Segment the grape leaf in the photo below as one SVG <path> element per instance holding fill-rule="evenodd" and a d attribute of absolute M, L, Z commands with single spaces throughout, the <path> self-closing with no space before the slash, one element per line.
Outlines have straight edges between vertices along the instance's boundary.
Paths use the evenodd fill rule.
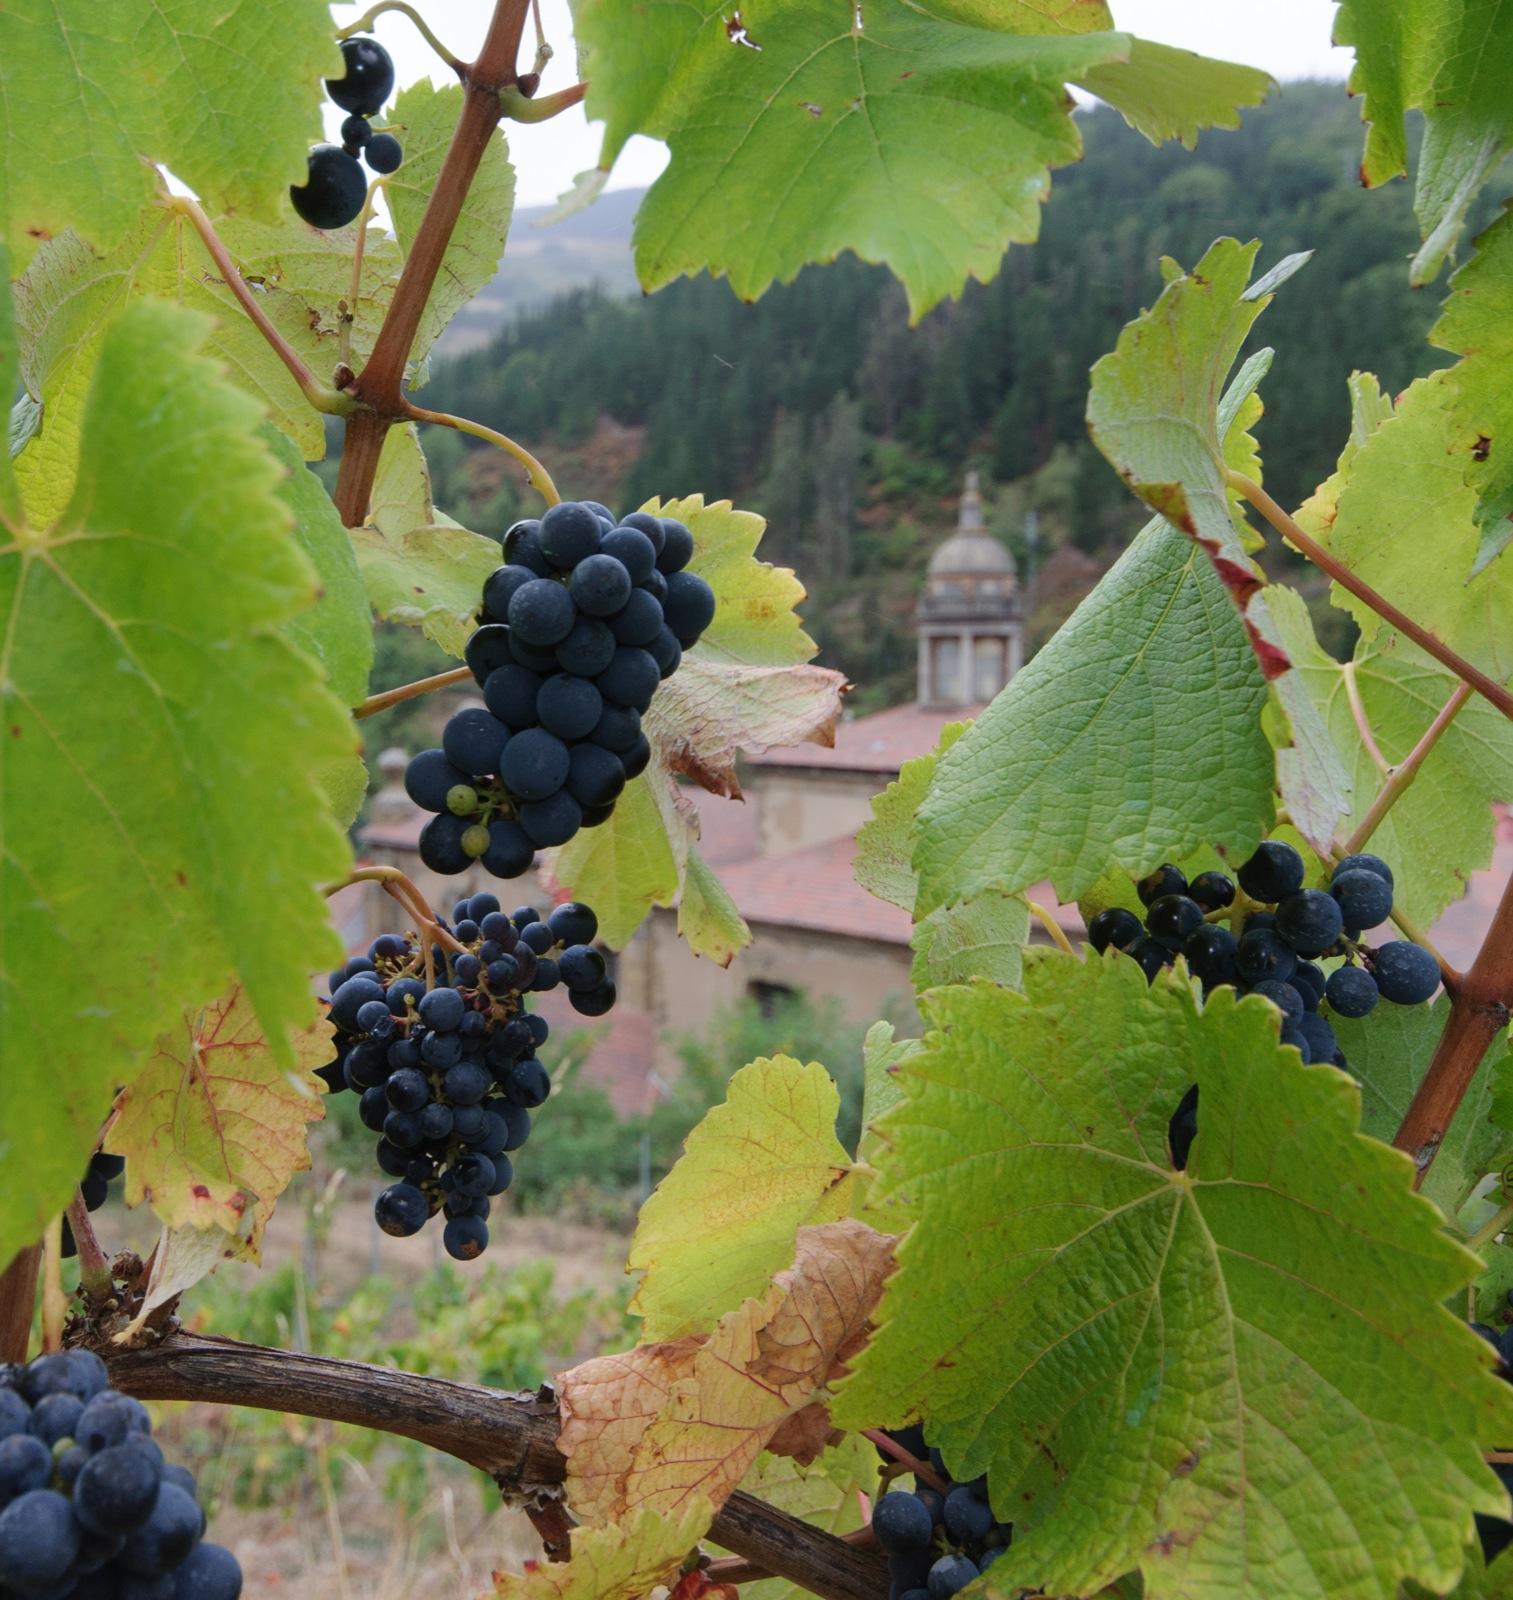
<path fill-rule="evenodd" d="M 502 130 L 491 135 L 468 191 L 467 201 L 451 235 L 424 312 L 412 361 L 428 350 L 459 309 L 470 301 L 497 273 L 514 202 L 514 172 Z M 405 160 L 384 187 L 398 239 L 408 257 L 460 118 L 465 93 L 458 83 L 439 88 L 424 80 L 405 89 L 397 98 L 390 117 L 402 140 Z"/>
<path fill-rule="evenodd" d="M 321 663 L 332 689 L 345 705 L 356 705 L 365 697 L 374 654 L 372 622 L 364 587 L 347 532 L 321 481 L 304 465 L 295 446 L 274 428 L 265 424 L 260 433 L 270 452 L 287 472 L 278 494 L 292 517 L 295 539 L 314 567 L 319 583 L 319 599 L 311 609 L 300 613 L 286 625 L 285 633 Z"/>
<path fill-rule="evenodd" d="M 874 1490 L 878 1463 L 874 1446 L 858 1435 L 851 1435 L 810 1464 L 804 1465 L 788 1457 L 764 1453 L 740 1486 L 761 1500 L 839 1537 L 864 1525 L 858 1497 Z M 741 1600 L 810 1600 L 811 1592 L 786 1579 L 773 1577 L 740 1586 Z"/>
<path fill-rule="evenodd" d="M 500 1600 L 640 1600 L 675 1581 L 682 1562 L 712 1522 L 716 1508 L 706 1499 L 694 1496 L 675 1518 L 650 1510 L 637 1511 L 611 1526 L 575 1528 L 571 1540 L 571 1558 L 566 1562 L 527 1561 L 524 1575 L 496 1574 L 493 1593 Z"/>
<path fill-rule="evenodd" d="M 912 861 L 917 847 L 917 817 L 942 755 L 954 745 L 972 724 L 966 720 L 945 725 L 934 751 L 903 763 L 898 776 L 871 800 L 872 817 L 859 829 L 853 875 L 862 887 L 877 897 L 913 913 L 918 898 L 919 880 Z"/>
<path fill-rule="evenodd" d="M 898 1080 L 897 1068 L 917 1055 L 924 1045 L 917 1039 L 896 1040 L 894 1026 L 886 1021 L 877 1021 L 868 1029 L 863 1048 L 864 1082 L 862 1117 L 863 1130 L 858 1149 L 858 1164 L 872 1165 L 877 1161 L 882 1144 L 875 1127 L 882 1116 L 902 1099 L 903 1092 Z"/>
<path fill-rule="evenodd" d="M 1450 1000 L 1442 994 L 1432 1005 L 1406 1007 L 1380 1002 L 1366 1018 L 1353 1020 L 1331 1015 L 1330 1023 L 1362 1092 L 1362 1130 L 1385 1143 L 1392 1142 L 1438 1043 L 1450 1011 Z M 1421 1189 L 1453 1221 L 1481 1177 L 1513 1156 L 1513 1136 L 1508 1119 L 1494 1120 L 1494 1096 L 1501 1084 L 1501 1070 L 1489 1059 L 1483 1061 L 1460 1104 Z"/>
<path fill-rule="evenodd" d="M 223 1260 L 237 1260 L 242 1254 L 242 1241 L 218 1229 L 186 1226 L 178 1228 L 162 1227 L 150 1258 L 151 1263 L 141 1301 L 132 1320 L 114 1336 L 117 1343 L 128 1343 L 159 1308 L 176 1299 L 215 1270 Z M 243 1219 L 243 1230 L 250 1230 L 254 1221 L 250 1214 Z"/>
<path fill-rule="evenodd" d="M 1247 855 L 1264 834 L 1271 817 L 1272 753 L 1259 722 L 1267 691 L 1237 614 L 1204 552 L 1159 517 L 1149 524 L 1068 621 L 1020 672 L 943 759 L 919 813 L 920 906 L 928 911 L 989 887 L 1014 891 L 1048 877 L 1062 902 L 1074 900 L 1114 863 L 1134 877 L 1213 840 Z"/>
<path fill-rule="evenodd" d="M 86 0 L 8 0 L 0 15 L 0 193 L 8 193 L 8 239 L 18 267 L 24 267 L 37 244 L 71 227 L 107 247 L 124 234 L 158 188 L 150 163 L 164 164 L 214 211 L 234 211 L 265 220 L 279 215 L 289 184 L 304 182 L 308 147 L 320 137 L 321 77 L 342 73 L 329 12 L 322 0 L 223 0 L 210 20 L 199 0 L 112 0 L 106 7 Z"/>
<path fill-rule="evenodd" d="M 979 977 L 1015 987 L 1020 980 L 1023 947 L 1028 943 L 1030 911 L 1025 896 L 988 888 L 951 905 L 938 907 L 918 921 L 910 941 L 914 953 L 910 977 L 916 991 Z"/>
<path fill-rule="evenodd" d="M 733 899 L 698 850 L 690 845 L 687 853 L 681 893 L 678 906 L 678 931 L 691 947 L 708 956 L 720 966 L 728 966 L 738 952 L 752 942 L 752 935 Z"/>
<path fill-rule="evenodd" d="M 1249 558 L 1230 506 L 1225 448 L 1230 430 L 1221 425 L 1219 398 L 1225 376 L 1255 320 L 1279 286 L 1307 257 L 1290 256 L 1253 284 L 1247 283 L 1258 246 L 1221 238 L 1189 275 L 1167 262 L 1165 287 L 1156 305 L 1124 328 L 1115 350 L 1094 365 L 1087 416 L 1092 439 L 1140 498 L 1205 548 L 1240 611 L 1259 662 L 1290 725 L 1293 746 L 1277 751 L 1277 772 L 1282 798 L 1298 831 L 1318 848 L 1326 848 L 1348 801 L 1345 775 L 1300 676 L 1293 672 L 1270 613 L 1264 577 Z"/>
<path fill-rule="evenodd" d="M 772 1274 L 791 1261 L 799 1227 L 842 1217 L 848 1212 L 850 1160 L 835 1134 L 840 1094 L 825 1067 L 779 1056 L 755 1060 L 730 1077 L 724 1102 L 712 1108 L 688 1136 L 682 1156 L 642 1206 L 626 1268 L 644 1274 L 629 1307 L 643 1318 L 645 1339 L 664 1340 L 711 1329 L 722 1315 L 765 1289 Z"/>
<path fill-rule="evenodd" d="M 562 1426 L 557 1444 L 566 1457 L 568 1503 L 579 1518 L 596 1524 L 617 1521 L 642 1506 L 673 1516 L 695 1496 L 707 1496 L 719 1507 L 778 1433 L 823 1399 L 862 1344 L 884 1278 L 891 1268 L 893 1240 L 849 1219 L 798 1230 L 793 1266 L 777 1274 L 764 1294 L 727 1313 L 708 1336 L 694 1335 L 589 1361 L 558 1377 Z M 820 1415 L 816 1457 L 829 1427 Z"/>
<path fill-rule="evenodd" d="M 1513 479 L 1508 442 L 1513 439 L 1513 392 L 1505 379 L 1513 351 L 1513 216 L 1505 214 L 1479 238 L 1477 254 L 1453 277 L 1447 309 L 1431 333 L 1431 343 L 1462 356 L 1457 363 L 1415 381 L 1332 479 L 1334 510 L 1324 536 L 1329 547 L 1356 575 L 1501 683 L 1513 673 L 1513 638 L 1505 622 L 1513 609 L 1513 564 L 1483 539 L 1508 512 Z M 1379 621 L 1364 603 L 1338 589 L 1335 598 L 1371 633 Z M 1321 522 L 1329 510 L 1326 494 Z"/>
<path fill-rule="evenodd" d="M 8 265 L 8 249 L 0 239 L 0 395 L 16 392 L 20 382 L 14 326 L 13 301 Z M 20 522 L 21 510 L 11 457 L 15 452 L 15 445 L 8 439 L 7 448 L 0 451 L 0 519 L 8 526 Z"/>
<path fill-rule="evenodd" d="M 1199 131 L 1206 128 L 1238 129 L 1241 109 L 1259 104 L 1275 85 L 1269 75 L 1254 67 L 1208 59 L 1186 50 L 1134 37 L 1126 58 L 1094 66 L 1080 75 L 1079 85 L 1118 110 L 1127 122 L 1155 145 L 1176 138 L 1191 151 L 1196 145 Z"/>
<path fill-rule="evenodd" d="M 1168 84 L 1159 49 L 1137 57 L 1131 36 L 1088 26 L 1066 8 L 960 3 L 924 7 L 897 0 L 867 0 L 860 8 L 817 8 L 800 0 L 751 0 L 733 15 L 715 6 L 600 0 L 575 16 L 589 87 L 588 114 L 607 121 L 600 166 L 607 170 L 630 133 L 667 139 L 671 161 L 642 204 L 635 231 L 638 274 L 647 289 L 707 267 L 745 299 L 845 250 L 889 266 L 905 285 L 915 321 L 942 298 L 959 294 L 968 278 L 991 279 L 1009 242 L 1034 240 L 1051 168 L 1078 159 L 1082 147 L 1065 84 L 1105 67 L 1107 95 L 1148 135 L 1234 117 L 1234 103 L 1254 104 L 1270 82 L 1263 73 L 1190 58 L 1179 108 L 1162 105 Z"/>
<path fill-rule="evenodd" d="M 292 536 L 278 468 L 258 434 L 256 408 L 197 349 L 206 319 L 169 306 L 143 303 L 121 313 L 104 339 L 83 421 L 82 464 L 73 502 L 50 527 L 10 522 L 0 549 L 0 611 L 6 618 L 0 665 L 0 906 L 0 1036 L 8 1041 L 0 1088 L 0 1155 L 13 1169 L 0 1201 L 0 1260 L 34 1238 L 73 1190 L 114 1091 L 155 1038 L 191 1005 L 209 1002 L 240 980 L 278 1056 L 292 1060 L 285 1034 L 315 1014 L 307 973 L 341 953 L 315 885 L 346 870 L 348 845 L 326 812 L 315 774 L 351 757 L 356 740 L 346 712 L 278 631 L 316 599 L 315 576 Z M 136 911 L 113 932 L 110 962 L 99 962 L 91 906 L 105 893 Z"/>
<path fill-rule="evenodd" d="M 685 775 L 712 793 L 739 798 L 736 756 L 809 740 L 832 744 L 844 679 L 838 672 L 808 664 L 817 650 L 792 608 L 805 594 L 792 573 L 754 558 L 765 521 L 724 501 L 709 505 L 698 495 L 673 502 L 651 501 L 643 508 L 687 523 L 696 541 L 690 569 L 706 579 L 716 595 L 716 612 L 709 628 L 672 676 L 660 685 L 642 724 L 654 752 L 647 772 L 628 786 L 607 823 L 579 834 L 555 854 L 551 871 L 562 886 L 590 885 L 604 940 L 617 947 L 629 939 L 653 905 L 667 906 L 688 893 L 689 855 L 698 836 L 697 814 L 676 780 Z M 694 869 L 693 902 L 678 924 L 694 952 L 726 963 L 748 936 L 738 912 L 701 859 Z M 605 872 L 621 872 L 607 896 Z"/>
<path fill-rule="evenodd" d="M 1474 1510 L 1496 1512 L 1506 1504 L 1480 1450 L 1513 1434 L 1513 1391 L 1492 1377 L 1490 1352 L 1442 1304 L 1474 1274 L 1475 1260 L 1441 1231 L 1437 1214 L 1412 1193 L 1408 1158 L 1358 1133 L 1360 1094 L 1347 1076 L 1279 1047 L 1276 1010 L 1219 988 L 1200 1010 L 1192 984 L 1173 974 L 1150 986 L 1132 961 L 1037 952 L 1027 959 L 1023 994 L 981 983 L 926 996 L 926 1049 L 899 1068 L 906 1098 L 882 1124 L 890 1149 L 873 1191 L 914 1220 L 878 1314 L 879 1330 L 832 1406 L 838 1426 L 889 1426 L 923 1414 L 955 1478 L 987 1472 L 997 1513 L 1015 1521 L 1015 1541 L 994 1568 L 995 1588 L 1083 1594 L 1139 1565 L 1150 1597 L 1353 1596 L 1392 1600 L 1408 1576 L 1442 1590 L 1458 1578 Z M 1184 1173 L 1171 1169 L 1167 1122 L 1185 1087 L 1198 1083 L 1200 1127 Z"/>
<path fill-rule="evenodd" d="M 1455 245 L 1478 190 L 1513 143 L 1513 100 L 1507 89 L 1513 78 L 1513 6 L 1506 0 L 1343 0 L 1335 22 L 1335 42 L 1356 47 L 1356 61 L 1349 80 L 1350 92 L 1364 97 L 1362 114 L 1369 124 L 1361 170 L 1362 183 L 1375 186 L 1408 171 L 1407 111 L 1419 110 L 1425 118 L 1414 202 L 1423 242 L 1411 265 L 1411 281 L 1418 286 L 1431 280 Z"/>
<path fill-rule="evenodd" d="M 460 659 L 476 625 L 483 583 L 502 561 L 500 541 L 470 532 L 438 514 L 431 505 L 429 474 L 414 425 L 388 430 L 366 524 L 348 531 L 373 610 L 386 620 L 420 628 L 439 647 Z"/>
<path fill-rule="evenodd" d="M 126 1197 L 131 1206 L 147 1201 L 166 1228 L 217 1229 L 241 1237 L 245 1256 L 257 1260 L 262 1233 L 276 1200 L 295 1173 L 310 1168 L 307 1125 L 324 1117 L 315 1069 L 331 1060 L 332 1025 L 323 1017 L 294 1036 L 295 1065 L 293 1071 L 274 1057 L 242 989 L 235 987 L 218 1001 L 185 1014 L 177 1028 L 161 1034 L 144 1066 L 123 1089 L 104 1137 L 104 1149 L 127 1158 Z"/>
<path fill-rule="evenodd" d="M 1513 799 L 1513 726 L 1491 705 L 1475 695 L 1468 699 L 1371 836 L 1369 848 L 1392 864 L 1397 881 L 1395 906 L 1412 921 L 1426 927 L 1464 893 L 1472 873 L 1491 863 L 1495 836 L 1494 801 Z M 1342 666 L 1318 646 L 1304 601 L 1291 591 L 1274 587 L 1271 604 L 1283 644 L 1308 687 L 1351 782 L 1354 799 L 1341 827 L 1346 834 L 1363 820 L 1385 779 L 1357 724 L 1348 698 L 1352 681 L 1381 757 L 1391 766 L 1404 760 L 1455 690 L 1459 680 L 1406 639 L 1386 628 L 1358 640 L 1352 662 Z"/>

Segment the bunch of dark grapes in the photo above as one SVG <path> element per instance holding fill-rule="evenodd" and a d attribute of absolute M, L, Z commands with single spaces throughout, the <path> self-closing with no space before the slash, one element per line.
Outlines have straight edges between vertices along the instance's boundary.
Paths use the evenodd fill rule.
<path fill-rule="evenodd" d="M 1281 1042 L 1298 1049 L 1304 1060 L 1349 1068 L 1326 1013 L 1350 1019 L 1365 1017 L 1381 999 L 1397 1005 L 1418 1005 L 1430 999 L 1441 982 L 1438 964 L 1430 950 L 1406 940 L 1391 940 L 1372 947 L 1362 942 L 1362 932 L 1385 924 L 1393 910 L 1394 879 L 1389 865 L 1374 854 L 1349 855 L 1334 866 L 1328 890 L 1304 888 L 1305 864 L 1298 851 L 1283 841 L 1265 841 L 1238 871 L 1235 881 L 1218 870 L 1201 873 L 1190 882 L 1178 868 L 1164 863 L 1136 886 L 1146 914 L 1143 922 L 1127 908 L 1108 908 L 1092 917 L 1087 933 L 1095 950 L 1118 949 L 1136 961 L 1150 980 L 1181 953 L 1206 994 L 1223 985 L 1268 999 L 1282 1012 Z M 1197 1090 L 1190 1088 L 1173 1116 L 1170 1136 L 1176 1165 L 1181 1169 L 1196 1129 Z M 1326 974 L 1318 961 L 1338 958 L 1340 964 Z"/>
<path fill-rule="evenodd" d="M 109 1183 L 122 1175 L 125 1167 L 125 1158 L 96 1151 L 79 1186 L 87 1210 L 92 1213 L 100 1209 L 107 1197 Z M 62 1225 L 62 1254 L 65 1259 L 74 1257 L 77 1253 L 76 1241 L 66 1216 Z"/>
<path fill-rule="evenodd" d="M 359 156 L 379 175 L 393 174 L 401 164 L 404 155 L 399 141 L 390 132 L 374 132 L 368 119 L 379 112 L 394 88 L 395 74 L 391 57 L 383 46 L 369 37 L 352 37 L 340 41 L 346 70 L 342 79 L 326 79 L 326 89 L 332 101 L 348 114 L 341 127 L 341 144 L 322 143 L 310 150 L 306 184 L 290 187 L 290 197 L 300 218 L 322 230 L 345 227 L 359 216 L 366 197 L 367 181 Z"/>
<path fill-rule="evenodd" d="M 1513 1521 L 1500 1517 L 1496 1518 L 1476 1513 L 1475 1524 L 1485 1562 L 1489 1564 L 1513 1542 Z M 1472 1322 L 1470 1327 L 1491 1345 L 1497 1356 L 1496 1375 L 1506 1382 L 1513 1382 L 1513 1322 L 1506 1326 L 1500 1332 L 1484 1323 Z M 1513 1491 L 1513 1463 L 1496 1462 L 1489 1463 L 1505 1490 Z M 1513 1309 L 1513 1291 L 1509 1291 L 1507 1298 L 1509 1305 Z"/>
<path fill-rule="evenodd" d="M 640 722 L 660 682 L 671 675 L 714 617 L 715 597 L 705 580 L 684 570 L 694 551 L 692 536 L 683 523 L 636 511 L 618 522 L 597 502 L 565 502 L 511 528 L 504 538 L 505 563 L 485 583 L 481 624 L 468 641 L 465 654 L 486 705 L 456 712 L 444 729 L 442 747 L 417 753 L 406 770 L 406 789 L 417 805 L 436 814 L 419 835 L 420 858 L 436 873 L 460 874 L 476 859 L 498 878 L 515 878 L 529 867 L 537 849 L 564 844 L 580 830 L 607 821 L 625 784 L 644 770 L 652 753 Z"/>
<path fill-rule="evenodd" d="M 890 1581 L 890 1600 L 947 1600 L 991 1567 L 1012 1541 L 1012 1525 L 996 1521 L 989 1504 L 985 1477 L 963 1484 L 952 1481 L 938 1451 L 929 1449 L 920 1425 L 888 1431 L 888 1435 L 919 1461 L 927 1460 L 946 1486 L 945 1492 L 921 1482 L 912 1492 L 894 1490 L 883 1494 L 873 1503 L 872 1530 L 887 1555 Z"/>
<path fill-rule="evenodd" d="M 491 1201 L 508 1189 L 514 1175 L 510 1155 L 526 1144 L 533 1112 L 547 1100 L 552 1081 L 536 1053 L 549 1037 L 546 1019 L 526 1009 L 526 994 L 564 987 L 575 1010 L 594 1018 L 610 1011 L 616 990 L 594 941 L 598 927 L 593 911 L 578 902 L 556 906 L 543 922 L 529 906 L 504 914 L 496 897 L 482 892 L 456 905 L 450 934 L 465 947 L 463 954 L 432 945 L 433 986 L 427 989 L 424 954 L 415 935 L 383 934 L 359 957 L 331 975 L 330 1017 L 336 1028 L 336 1059 L 319 1072 L 333 1091 L 348 1087 L 360 1096 L 360 1119 L 378 1138 L 377 1164 L 396 1181 L 375 1202 L 375 1219 L 385 1232 L 401 1238 L 415 1234 L 438 1212 L 445 1213 L 444 1246 L 456 1260 L 474 1260 L 486 1249 Z"/>
<path fill-rule="evenodd" d="M 198 1503 L 194 1476 L 181 1466 L 167 1464 L 151 1433 L 151 1420 L 139 1401 L 109 1388 L 106 1366 L 92 1352 L 74 1350 L 41 1356 L 24 1367 L 0 1367 L 0 1594 L 18 1600 L 238 1600 L 243 1576 L 234 1555 L 219 1545 L 202 1542 L 207 1520 Z"/>

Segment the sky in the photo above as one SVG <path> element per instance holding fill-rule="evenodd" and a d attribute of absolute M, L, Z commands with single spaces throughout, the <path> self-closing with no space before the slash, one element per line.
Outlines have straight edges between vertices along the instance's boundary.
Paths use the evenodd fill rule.
<path fill-rule="evenodd" d="M 1262 67 L 1281 80 L 1309 77 L 1344 78 L 1352 53 L 1329 45 L 1335 0 L 1120 0 L 1110 0 L 1116 23 L 1122 29 L 1209 55 Z M 597 164 L 598 131 L 577 107 L 539 126 L 507 125 L 517 177 L 517 204 L 547 205 L 569 188 L 575 175 Z M 470 60 L 480 46 L 493 0 L 421 0 L 420 8 L 435 32 L 454 53 Z M 376 35 L 392 53 L 401 87 L 430 75 L 447 82 L 451 78 L 403 15 L 388 12 L 377 21 Z M 544 93 L 575 81 L 575 60 L 568 0 L 541 0 L 546 37 L 556 53 L 543 78 Z M 666 153 L 660 143 L 637 137 L 621 154 L 609 187 L 640 187 L 650 183 L 663 168 Z M 364 7 L 338 4 L 333 11 L 342 25 L 356 19 Z M 342 114 L 331 109 L 333 134 Z"/>

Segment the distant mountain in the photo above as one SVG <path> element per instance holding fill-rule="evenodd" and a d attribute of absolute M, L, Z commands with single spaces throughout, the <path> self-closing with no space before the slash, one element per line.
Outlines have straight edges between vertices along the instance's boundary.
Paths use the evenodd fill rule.
<path fill-rule="evenodd" d="M 632 223 L 644 189 L 609 191 L 587 209 L 546 227 L 541 224 L 554 208 L 545 206 L 525 207 L 515 210 L 500 272 L 452 322 L 437 345 L 441 356 L 456 356 L 485 345 L 509 319 L 575 289 L 594 288 L 613 296 L 638 293 L 631 252 Z"/>

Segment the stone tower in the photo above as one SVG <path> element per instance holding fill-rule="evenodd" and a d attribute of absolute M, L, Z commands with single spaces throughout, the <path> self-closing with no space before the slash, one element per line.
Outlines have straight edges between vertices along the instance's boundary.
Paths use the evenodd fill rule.
<path fill-rule="evenodd" d="M 991 701 L 1023 663 L 1023 612 L 1014 559 L 1009 550 L 985 529 L 978 473 L 968 472 L 955 531 L 935 552 L 929 564 L 925 588 L 916 611 L 918 646 L 917 703 L 927 709 L 963 708 Z"/>

